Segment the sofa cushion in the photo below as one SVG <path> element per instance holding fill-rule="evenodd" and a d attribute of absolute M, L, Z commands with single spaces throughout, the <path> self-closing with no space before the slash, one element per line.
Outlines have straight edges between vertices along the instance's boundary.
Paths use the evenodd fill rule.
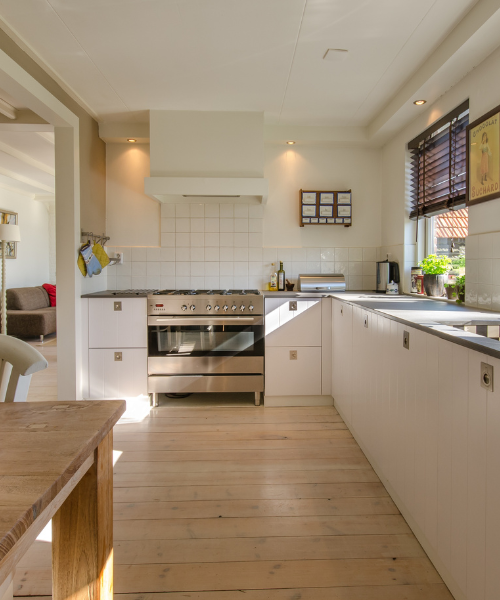
<path fill-rule="evenodd" d="M 46 291 L 41 285 L 37 287 L 13 288 L 6 290 L 7 300 L 7 309 L 10 310 L 31 311 L 50 307 L 49 297 Z"/>
<path fill-rule="evenodd" d="M 50 304 L 51 308 L 56 306 L 56 285 L 48 284 L 43 284 L 42 286 L 44 290 L 48 293 L 49 297 Z"/>
<path fill-rule="evenodd" d="M 15 310 L 7 310 L 7 334 L 22 337 L 36 337 L 40 335 L 47 335 L 56 332 L 56 308 L 50 307 L 33 311 Z"/>

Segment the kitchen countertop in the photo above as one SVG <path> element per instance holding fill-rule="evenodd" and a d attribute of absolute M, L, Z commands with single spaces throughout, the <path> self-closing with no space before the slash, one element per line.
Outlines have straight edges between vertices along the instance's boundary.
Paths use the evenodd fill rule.
<path fill-rule="evenodd" d="M 80 297 L 84 298 L 138 298 L 136 297 L 146 298 L 148 294 L 157 290 L 139 289 L 137 290 L 108 290 L 97 292 L 84 294 Z"/>
<path fill-rule="evenodd" d="M 474 350 L 500 359 L 500 341 L 458 329 L 447 323 L 463 324 L 472 321 L 486 321 L 490 324 L 500 324 L 500 313 L 472 308 L 429 298 L 407 295 L 399 295 L 395 296 L 379 295 L 367 292 L 345 292 L 328 294 L 329 296 L 372 312 L 382 314 L 388 318 L 413 327 Z"/>

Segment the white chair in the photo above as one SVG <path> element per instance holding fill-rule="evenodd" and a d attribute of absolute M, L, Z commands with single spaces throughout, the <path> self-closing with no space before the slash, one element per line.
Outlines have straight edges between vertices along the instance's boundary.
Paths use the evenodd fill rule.
<path fill-rule="evenodd" d="M 27 397 L 32 374 L 47 368 L 48 362 L 39 351 L 25 342 L 7 335 L 0 334 L 0 402 L 25 402 Z"/>

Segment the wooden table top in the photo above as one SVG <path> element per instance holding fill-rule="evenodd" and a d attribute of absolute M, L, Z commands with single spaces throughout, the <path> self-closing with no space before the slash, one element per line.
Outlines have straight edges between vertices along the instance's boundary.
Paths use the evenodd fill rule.
<path fill-rule="evenodd" d="M 17 403 L 0 403 L 0 563 L 42 512 L 44 511 L 93 452 L 125 411 L 126 403 L 122 400 L 109 401 L 88 401 Z"/>

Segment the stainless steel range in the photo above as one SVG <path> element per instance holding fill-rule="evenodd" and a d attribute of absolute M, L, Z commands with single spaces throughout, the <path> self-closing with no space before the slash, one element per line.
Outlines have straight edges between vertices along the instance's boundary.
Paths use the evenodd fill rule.
<path fill-rule="evenodd" d="M 148 295 L 148 392 L 152 394 L 153 405 L 158 406 L 158 393 L 180 394 L 198 392 L 255 392 L 255 405 L 260 405 L 260 398 L 264 388 L 264 308 L 263 297 L 258 290 L 164 290 Z"/>

